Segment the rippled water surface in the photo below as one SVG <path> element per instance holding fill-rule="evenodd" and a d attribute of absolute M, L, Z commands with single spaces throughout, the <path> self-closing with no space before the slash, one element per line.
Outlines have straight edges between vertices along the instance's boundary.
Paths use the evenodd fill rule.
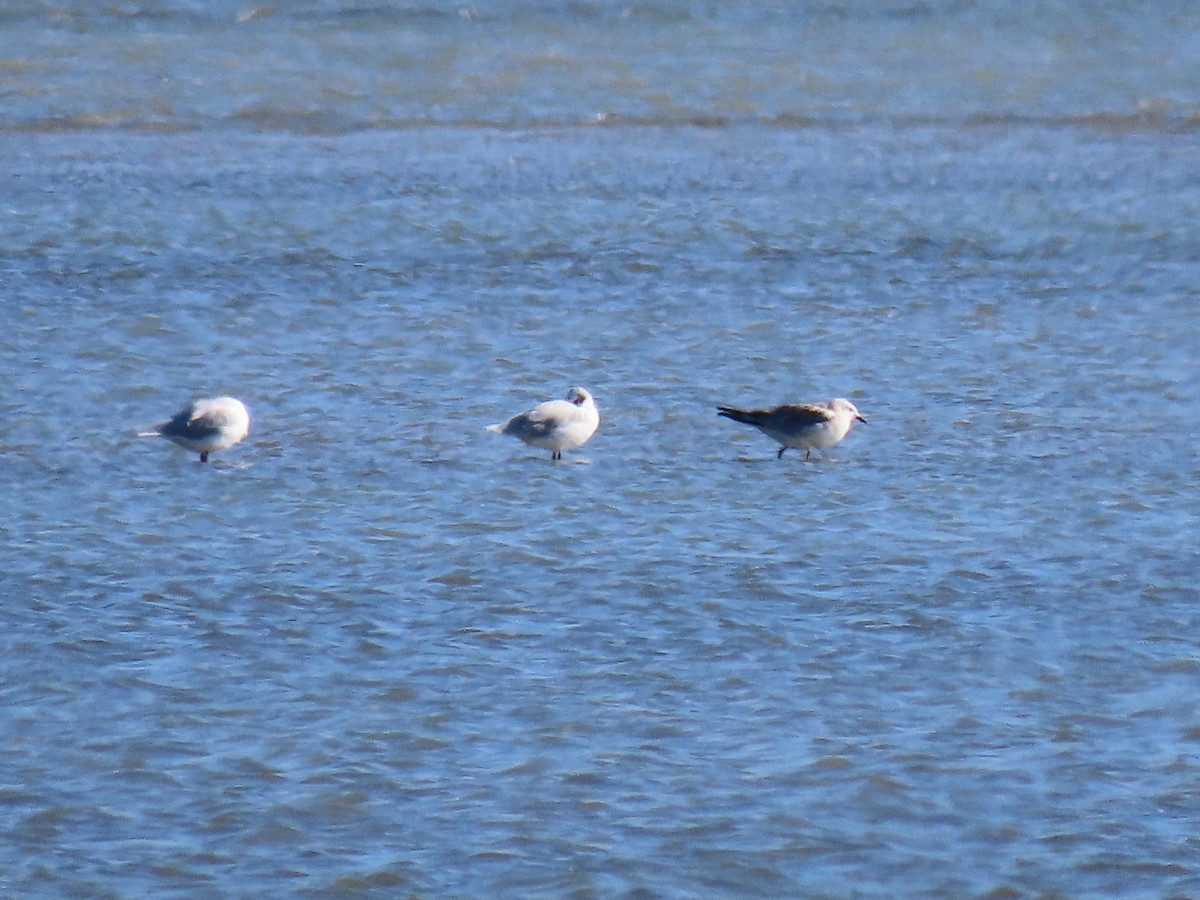
<path fill-rule="evenodd" d="M 978 69 L 957 94 L 931 73 L 955 64 L 953 34 L 987 37 L 1016 26 L 988 7 L 826 7 L 809 19 L 733 4 L 458 10 L 166 6 L 7 14 L 32 40 L 7 52 L 0 203 L 0 589 L 0 889 L 13 896 L 762 897 L 807 896 L 1188 896 L 1200 892 L 1197 590 L 1200 208 L 1190 51 L 1157 66 L 1193 13 L 1163 4 L 1157 25 L 1100 6 L 1084 19 L 1050 5 L 1045 35 L 993 48 L 993 73 L 1039 48 L 1055 96 L 997 85 Z M 870 421 L 814 462 L 714 413 L 716 404 L 763 405 L 848 396 Z M 593 441 L 561 461 L 483 428 L 577 383 L 595 393 L 603 421 Z M 135 433 L 194 397 L 236 393 L 253 411 L 252 436 L 209 461 Z M 784 50 L 813 32 L 868 35 L 882 57 L 842 48 L 799 76 Z M 388 95 L 395 73 L 372 53 L 412 67 L 451 99 Z M 251 39 L 269 61 L 251 88 L 246 65 L 208 51 Z M 515 43 L 565 60 L 502 82 Z M 1076 69 L 1085 36 L 1109 40 L 1090 77 Z M 110 85 L 95 74 L 114 58 L 132 75 L 176 75 Z M 196 58 L 230 78 L 216 90 L 188 68 Z M 438 56 L 468 36 L 495 54 Z M 904 88 L 898 76 L 913 59 L 931 68 Z M 710 36 L 706 47 L 672 40 L 680 29 Z M 709 78 L 682 75 L 704 57 Z"/>

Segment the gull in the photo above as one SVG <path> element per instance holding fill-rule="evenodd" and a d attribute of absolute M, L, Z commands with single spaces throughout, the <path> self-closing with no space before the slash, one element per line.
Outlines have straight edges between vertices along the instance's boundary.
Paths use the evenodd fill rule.
<path fill-rule="evenodd" d="M 199 453 L 200 462 L 206 463 L 211 452 L 227 449 L 245 438 L 249 431 L 250 419 L 246 408 L 241 401 L 228 396 L 211 399 L 197 400 L 171 418 L 154 426 L 151 430 L 139 433 L 140 437 L 164 437 L 184 448 Z"/>
<path fill-rule="evenodd" d="M 567 393 L 567 399 L 546 401 L 504 422 L 487 426 L 488 431 L 517 437 L 528 445 L 550 450 L 552 460 L 560 460 L 564 450 L 573 450 L 583 445 L 597 430 L 600 418 L 593 396 L 583 387 L 574 387 Z"/>
<path fill-rule="evenodd" d="M 849 433 L 855 421 L 867 423 L 852 402 L 838 397 L 824 404 L 781 405 L 770 409 L 756 410 L 743 410 L 726 406 L 717 407 L 720 416 L 754 426 L 781 444 L 776 458 L 782 458 L 784 451 L 789 448 L 806 449 L 806 460 L 810 458 L 812 449 L 826 450 L 841 442 Z"/>

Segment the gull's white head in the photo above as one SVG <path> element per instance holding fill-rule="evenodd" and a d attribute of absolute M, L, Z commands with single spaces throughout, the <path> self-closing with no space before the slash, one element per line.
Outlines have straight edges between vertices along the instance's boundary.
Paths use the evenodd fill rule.
<path fill-rule="evenodd" d="M 587 390 L 581 387 L 576 386 L 569 391 L 566 399 L 573 404 L 577 406 L 583 406 L 593 402 L 593 398 Z"/>
<path fill-rule="evenodd" d="M 835 413 L 843 413 L 849 416 L 852 421 L 858 421 L 865 424 L 867 420 L 861 415 L 853 403 L 843 398 L 838 398 L 833 400 L 828 404 L 828 408 Z"/>

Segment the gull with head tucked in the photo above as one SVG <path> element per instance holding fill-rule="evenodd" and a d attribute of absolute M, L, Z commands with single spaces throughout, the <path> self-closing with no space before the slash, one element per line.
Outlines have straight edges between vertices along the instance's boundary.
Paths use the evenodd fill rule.
<path fill-rule="evenodd" d="M 163 437 L 190 451 L 199 453 L 200 462 L 207 462 L 209 453 L 226 449 L 243 440 L 249 432 L 250 420 L 248 412 L 242 402 L 234 398 L 226 397 L 197 400 L 171 418 L 154 426 L 151 430 L 139 433 L 140 437 Z"/>
<path fill-rule="evenodd" d="M 546 401 L 504 422 L 487 426 L 488 431 L 517 437 L 526 444 L 551 451 L 551 459 L 561 460 L 563 450 L 573 450 L 583 445 L 596 432 L 599 422 L 599 414 L 591 394 L 583 387 L 574 387 L 567 393 L 567 399 Z"/>
<path fill-rule="evenodd" d="M 806 459 L 810 458 L 812 449 L 825 450 L 841 442 L 849 433 L 855 421 L 867 423 L 852 402 L 841 397 L 824 404 L 781 405 L 770 409 L 746 410 L 725 406 L 717 406 L 719 415 L 741 423 L 752 425 L 781 444 L 777 457 L 781 458 L 786 448 L 806 449 Z"/>

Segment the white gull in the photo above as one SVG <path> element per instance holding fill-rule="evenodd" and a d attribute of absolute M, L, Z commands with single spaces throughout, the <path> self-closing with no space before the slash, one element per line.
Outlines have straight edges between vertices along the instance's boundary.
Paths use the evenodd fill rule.
<path fill-rule="evenodd" d="M 487 426 L 488 431 L 517 437 L 526 444 L 551 451 L 552 459 L 561 459 L 562 451 L 579 448 L 596 432 L 599 422 L 599 414 L 591 394 L 583 387 L 574 387 L 567 393 L 567 399 L 546 401 L 501 423 Z"/>
<path fill-rule="evenodd" d="M 199 453 L 200 462 L 207 462 L 209 453 L 226 449 L 243 440 L 249 432 L 250 418 L 245 406 L 241 401 L 231 397 L 220 397 L 213 399 L 201 399 L 194 402 L 171 418 L 154 426 L 150 430 L 138 433 L 140 437 L 163 437 L 190 451 Z"/>

